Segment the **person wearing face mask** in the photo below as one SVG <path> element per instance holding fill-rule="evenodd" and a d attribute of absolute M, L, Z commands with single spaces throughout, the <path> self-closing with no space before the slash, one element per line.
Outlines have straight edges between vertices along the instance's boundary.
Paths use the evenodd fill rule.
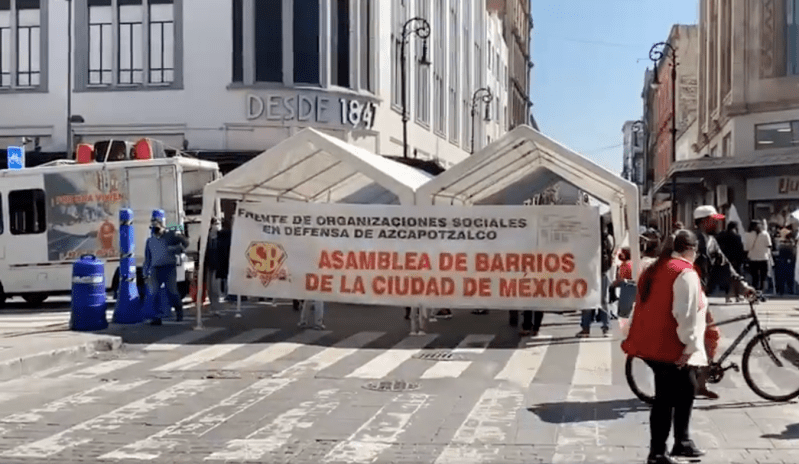
<path fill-rule="evenodd" d="M 145 319 L 151 319 L 151 325 L 162 325 L 162 319 L 170 316 L 171 308 L 175 308 L 177 321 L 181 321 L 183 317 L 182 299 L 179 294 L 177 287 L 177 256 L 182 253 L 189 244 L 188 240 L 178 231 L 167 230 L 164 210 L 154 210 L 151 219 L 151 226 L 152 234 L 147 240 L 145 246 L 145 257 L 143 267 L 143 272 L 147 287 L 147 293 L 144 305 Z M 164 305 L 159 303 L 160 288 L 164 285 L 168 295 L 170 312 L 161 311 Z"/>
<path fill-rule="evenodd" d="M 679 462 L 672 458 L 697 458 L 703 455 L 690 438 L 689 426 L 697 386 L 696 369 L 707 365 L 708 361 L 704 345 L 706 324 L 707 298 L 701 286 L 699 275 L 693 267 L 698 253 L 698 239 L 692 231 L 683 229 L 675 232 L 667 241 L 656 262 L 645 270 L 638 283 L 635 313 L 622 348 L 626 354 L 643 359 L 655 373 L 655 397 L 650 416 L 650 452 L 646 464 L 669 464 Z M 670 454 L 666 454 L 667 442 L 673 423 L 674 429 L 674 445 Z"/>

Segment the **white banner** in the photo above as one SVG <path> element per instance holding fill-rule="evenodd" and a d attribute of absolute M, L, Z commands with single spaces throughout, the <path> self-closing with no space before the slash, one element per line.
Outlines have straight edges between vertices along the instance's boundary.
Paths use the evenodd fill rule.
<path fill-rule="evenodd" d="M 293 203 L 240 203 L 234 220 L 229 280 L 231 294 L 261 297 L 307 299 L 364 304 L 407 306 L 422 305 L 433 308 L 531 309 L 546 310 L 596 308 L 600 303 L 600 248 L 598 208 L 586 206 L 475 206 L 465 207 L 323 204 Z"/>

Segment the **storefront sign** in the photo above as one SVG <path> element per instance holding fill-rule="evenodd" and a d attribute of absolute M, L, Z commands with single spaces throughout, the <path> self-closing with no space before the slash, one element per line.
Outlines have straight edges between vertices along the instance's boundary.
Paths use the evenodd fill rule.
<path fill-rule="evenodd" d="M 323 125 L 330 124 L 348 126 L 354 129 L 369 129 L 373 127 L 376 107 L 373 102 L 346 98 L 335 98 L 335 96 L 322 94 L 267 94 L 263 96 L 248 94 L 246 98 L 246 116 L 248 120 L 263 118 L 270 121 L 293 121 L 306 122 Z"/>
<path fill-rule="evenodd" d="M 461 207 L 359 205 L 301 203 L 245 203 L 239 205 L 234 222 L 229 281 L 232 294 L 263 297 L 319 300 L 363 304 L 410 306 L 423 304 L 431 308 L 533 309 L 547 310 L 592 308 L 600 305 L 600 249 L 598 208 L 582 206 L 483 206 Z"/>
<path fill-rule="evenodd" d="M 773 177 L 751 178 L 747 180 L 747 200 L 769 200 L 787 198 L 799 198 L 799 176 L 781 176 L 777 177 Z"/>

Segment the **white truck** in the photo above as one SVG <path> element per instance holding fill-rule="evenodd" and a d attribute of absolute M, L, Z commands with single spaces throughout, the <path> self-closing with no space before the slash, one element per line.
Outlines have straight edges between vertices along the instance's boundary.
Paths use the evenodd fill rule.
<path fill-rule="evenodd" d="M 10 297 L 19 296 L 32 305 L 39 305 L 50 295 L 68 294 L 71 290 L 72 264 L 83 255 L 92 254 L 105 262 L 105 281 L 109 290 L 116 289 L 120 256 L 119 245 L 119 212 L 121 208 L 130 208 L 134 211 L 135 247 L 139 286 L 142 282 L 141 268 L 144 257 L 144 245 L 149 234 L 150 219 L 153 209 L 164 209 L 168 227 L 180 227 L 189 238 L 190 248 L 179 260 L 178 273 L 179 288 L 184 296 L 188 291 L 188 274 L 194 270 L 203 189 L 206 184 L 221 177 L 218 165 L 212 162 L 181 156 L 137 160 L 134 155 L 121 161 L 109 161 L 108 157 L 95 161 L 60 160 L 32 168 L 0 171 L 0 306 Z"/>

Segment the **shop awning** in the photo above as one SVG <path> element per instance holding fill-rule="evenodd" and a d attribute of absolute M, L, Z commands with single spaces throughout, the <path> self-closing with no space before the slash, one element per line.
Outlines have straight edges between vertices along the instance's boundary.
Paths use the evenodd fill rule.
<path fill-rule="evenodd" d="M 623 243 L 626 237 L 630 243 L 638 243 L 638 209 L 639 193 L 636 185 L 607 170 L 572 150 L 547 137 L 531 127 L 526 125 L 517 127 L 498 140 L 421 186 L 416 192 L 417 204 L 475 205 L 486 204 L 522 205 L 524 201 L 559 180 L 564 180 L 610 206 L 617 244 Z M 638 248 L 633 246 L 634 262 L 637 267 Z"/>
<path fill-rule="evenodd" d="M 678 161 L 672 164 L 666 176 L 670 178 L 674 176 L 678 178 L 689 177 L 701 177 L 715 175 L 722 175 L 728 172 L 745 172 L 749 176 L 773 175 L 773 168 L 795 170 L 799 173 L 799 152 L 777 154 L 759 154 L 737 157 L 704 157 Z"/>

